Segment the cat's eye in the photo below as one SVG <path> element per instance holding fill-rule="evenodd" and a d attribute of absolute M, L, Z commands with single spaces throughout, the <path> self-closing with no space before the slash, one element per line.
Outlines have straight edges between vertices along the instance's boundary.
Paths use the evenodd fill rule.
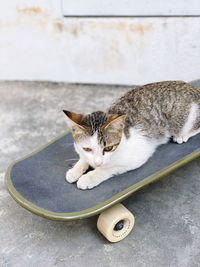
<path fill-rule="evenodd" d="M 113 148 L 113 146 L 108 146 L 104 148 L 105 153 L 106 152 L 110 152 Z"/>
<path fill-rule="evenodd" d="M 83 147 L 83 150 L 87 152 L 91 152 L 93 150 L 91 148 Z"/>

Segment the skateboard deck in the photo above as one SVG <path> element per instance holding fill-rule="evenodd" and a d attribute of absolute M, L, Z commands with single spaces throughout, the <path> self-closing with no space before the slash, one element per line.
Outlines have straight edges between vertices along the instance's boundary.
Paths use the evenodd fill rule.
<path fill-rule="evenodd" d="M 200 156 L 200 134 L 192 138 L 186 143 L 180 145 L 173 142 L 160 146 L 148 162 L 138 169 L 113 177 L 94 188 L 90 190 L 81 190 L 77 188 L 76 184 L 70 184 L 66 181 L 65 176 L 67 169 L 71 168 L 78 159 L 78 155 L 74 152 L 73 141 L 71 133 L 64 133 L 63 135 L 56 138 L 47 144 L 31 154 L 19 160 L 12 163 L 8 168 L 6 175 L 6 186 L 11 196 L 22 206 L 33 213 L 49 219 L 66 221 L 85 218 L 98 214 L 125 199 L 142 187 L 159 179 L 196 158 Z"/>

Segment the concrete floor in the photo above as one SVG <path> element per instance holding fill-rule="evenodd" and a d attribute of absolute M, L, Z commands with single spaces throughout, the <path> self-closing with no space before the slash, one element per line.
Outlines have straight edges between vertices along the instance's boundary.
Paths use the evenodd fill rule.
<path fill-rule="evenodd" d="M 103 86 L 71 85 L 60 83 L 19 82 L 0 82 L 0 149 L 1 153 L 0 164 L 0 266 L 35 266 L 49 266 L 71 266 L 75 267 L 86 266 L 110 266 L 114 267 L 129 266 L 140 267 L 145 266 L 152 267 L 156 266 L 185 267 L 200 266 L 200 158 L 195 160 L 163 179 L 141 190 L 128 199 L 124 203 L 135 215 L 136 223 L 133 231 L 127 238 L 117 244 L 110 244 L 96 229 L 96 217 L 79 221 L 69 222 L 61 222 L 51 221 L 37 216 L 20 207 L 10 196 L 5 189 L 4 176 L 6 169 L 11 162 L 31 152 L 56 136 L 64 132 L 67 128 L 62 110 L 64 108 L 78 112 L 89 112 L 99 109 L 105 109 L 116 98 L 129 89 L 128 87 Z M 200 83 L 194 83 L 200 87 Z"/>

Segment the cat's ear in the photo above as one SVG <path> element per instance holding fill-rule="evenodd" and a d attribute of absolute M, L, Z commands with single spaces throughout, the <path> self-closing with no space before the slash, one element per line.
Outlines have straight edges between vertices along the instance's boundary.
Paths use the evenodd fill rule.
<path fill-rule="evenodd" d="M 113 115 L 109 116 L 107 125 L 106 125 L 104 129 L 107 131 L 122 131 L 124 129 L 125 125 L 126 115 Z"/>
<path fill-rule="evenodd" d="M 85 128 L 84 127 L 80 125 L 83 115 L 81 114 L 76 114 L 76 113 L 65 110 L 62 111 L 65 113 L 67 119 L 67 123 L 69 127 L 72 131 L 72 133 L 75 132 L 80 134 L 85 131 Z"/>
<path fill-rule="evenodd" d="M 74 126 L 78 124 L 79 125 L 82 119 L 83 115 L 81 114 L 77 114 L 73 112 L 65 110 L 63 110 L 63 111 L 67 117 L 67 122 L 69 127 L 72 128 Z"/>

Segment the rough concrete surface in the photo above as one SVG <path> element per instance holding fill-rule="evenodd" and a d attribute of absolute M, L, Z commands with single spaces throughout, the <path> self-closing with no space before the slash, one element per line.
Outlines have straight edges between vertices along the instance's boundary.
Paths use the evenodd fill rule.
<path fill-rule="evenodd" d="M 96 226 L 97 217 L 73 222 L 58 222 L 45 219 L 28 212 L 16 203 L 7 192 L 4 183 L 5 170 L 12 161 L 26 155 L 65 131 L 67 127 L 62 110 L 64 108 L 78 112 L 88 112 L 108 107 L 110 103 L 129 88 L 121 86 L 72 85 L 60 83 L 16 82 L 0 82 L 0 149 L 1 153 L 0 164 L 0 266 L 35 266 L 71 266 L 75 267 L 84 266 L 132 266 L 136 267 L 151 266 L 189 267 L 200 266 L 200 158 L 195 160 L 159 181 L 144 188 L 136 193 L 124 202 L 127 208 L 134 213 L 136 221 L 134 229 L 130 235 L 119 243 L 111 244 L 97 231 Z"/>

